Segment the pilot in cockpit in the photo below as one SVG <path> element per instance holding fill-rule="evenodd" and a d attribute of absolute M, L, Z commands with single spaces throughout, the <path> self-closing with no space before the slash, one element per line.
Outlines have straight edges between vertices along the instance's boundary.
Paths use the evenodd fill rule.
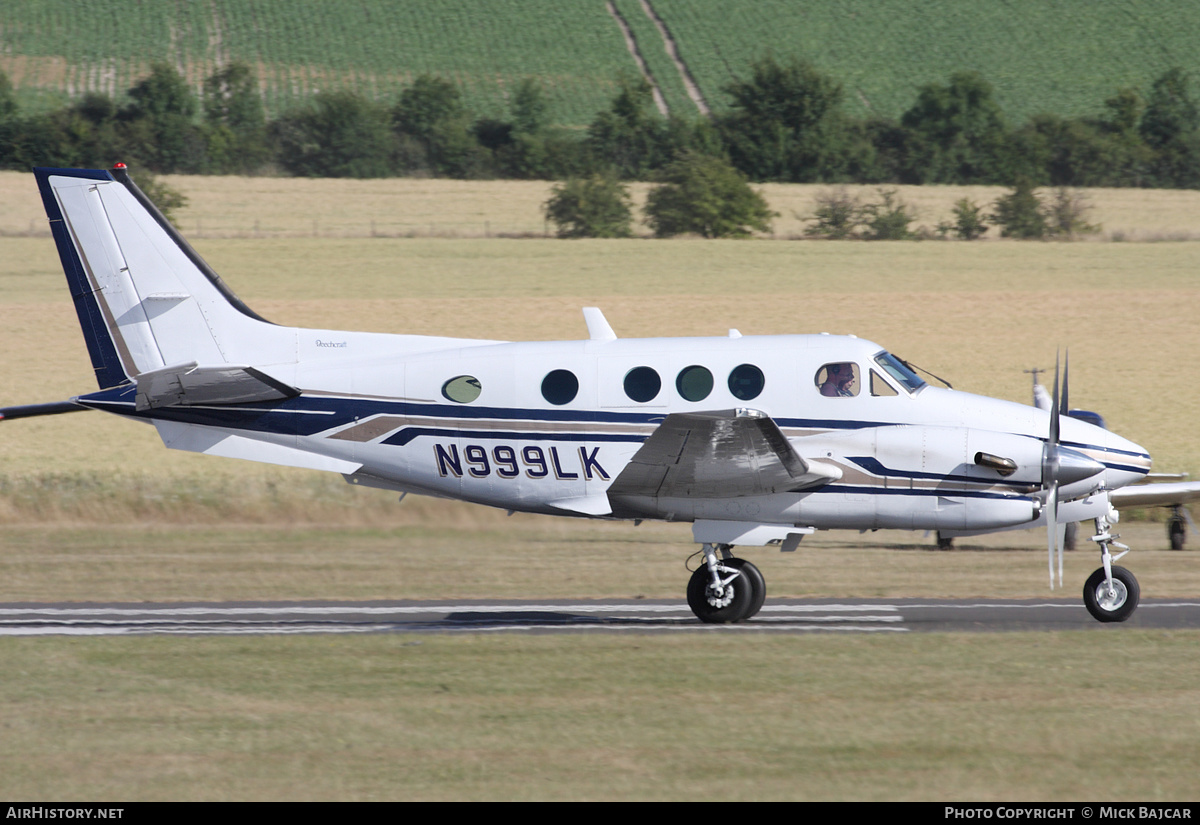
<path fill-rule="evenodd" d="M 852 363 L 834 363 L 826 365 L 824 382 L 820 386 L 821 395 L 829 397 L 852 397 L 857 394 L 853 389 L 855 378 L 855 371 Z"/>

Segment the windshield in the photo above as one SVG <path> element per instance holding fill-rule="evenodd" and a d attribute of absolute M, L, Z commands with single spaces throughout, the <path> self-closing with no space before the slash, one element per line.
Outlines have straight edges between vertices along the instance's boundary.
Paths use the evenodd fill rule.
<path fill-rule="evenodd" d="M 874 359 L 877 364 L 910 393 L 914 393 L 925 387 L 926 383 L 899 359 L 890 353 L 881 351 Z"/>

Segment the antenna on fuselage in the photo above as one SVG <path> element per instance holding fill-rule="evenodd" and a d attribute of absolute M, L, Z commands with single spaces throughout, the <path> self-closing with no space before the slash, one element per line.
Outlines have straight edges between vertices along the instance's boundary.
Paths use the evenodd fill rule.
<path fill-rule="evenodd" d="M 1033 404 L 1036 408 L 1048 411 L 1052 408 L 1052 401 L 1046 389 L 1039 383 L 1038 376 L 1049 371 L 1047 370 L 1035 367 L 1035 368 L 1023 370 L 1023 373 L 1032 375 L 1032 392 Z"/>

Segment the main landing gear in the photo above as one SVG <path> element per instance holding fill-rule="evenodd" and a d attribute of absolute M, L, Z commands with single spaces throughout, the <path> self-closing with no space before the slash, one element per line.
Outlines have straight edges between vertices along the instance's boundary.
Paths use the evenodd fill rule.
<path fill-rule="evenodd" d="M 758 568 L 747 560 L 733 557 L 731 545 L 706 543 L 701 546 L 705 561 L 692 575 L 687 588 L 688 605 L 700 620 L 707 623 L 730 623 L 746 620 L 757 614 L 763 605 L 766 593 L 764 578 Z"/>
<path fill-rule="evenodd" d="M 1188 532 L 1187 525 L 1186 516 L 1181 505 L 1172 505 L 1172 515 L 1168 523 L 1168 535 L 1171 549 L 1177 551 L 1183 550 Z"/>
<path fill-rule="evenodd" d="M 1129 570 L 1112 564 L 1128 552 L 1128 547 L 1116 541 L 1109 531 L 1109 527 L 1116 522 L 1118 517 L 1115 510 L 1111 510 L 1107 518 L 1102 517 L 1094 519 L 1096 534 L 1090 538 L 1100 546 L 1102 566 L 1093 572 L 1085 584 L 1083 592 L 1084 603 L 1089 613 L 1100 622 L 1122 622 L 1129 618 L 1137 608 L 1140 597 L 1140 590 L 1137 580 Z M 1110 545 L 1124 549 L 1116 556 L 1111 556 Z"/>

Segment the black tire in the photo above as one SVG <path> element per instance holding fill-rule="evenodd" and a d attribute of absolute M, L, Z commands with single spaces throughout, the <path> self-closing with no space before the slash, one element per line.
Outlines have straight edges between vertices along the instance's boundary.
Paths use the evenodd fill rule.
<path fill-rule="evenodd" d="M 1111 567 L 1116 598 L 1110 600 L 1107 595 L 1106 580 L 1103 568 L 1099 568 L 1088 578 L 1083 591 L 1084 603 L 1089 613 L 1100 622 L 1122 622 L 1129 618 L 1137 608 L 1140 598 L 1140 589 L 1137 581 L 1131 572 L 1121 566 Z"/>
<path fill-rule="evenodd" d="M 709 593 L 711 578 L 706 564 L 702 564 L 692 575 L 687 588 L 687 598 L 689 606 L 698 619 L 706 623 L 731 623 L 743 620 L 754 606 L 756 594 L 752 577 L 743 574 L 738 576 L 730 582 L 729 587 L 733 592 L 722 598 L 710 600 Z M 723 565 L 740 569 L 749 563 L 739 559 L 730 559 L 721 561 Z M 765 599 L 765 586 L 761 592 Z M 740 566 L 733 562 L 742 562 Z M 753 572 L 758 573 L 756 567 Z M 761 574 L 758 577 L 761 582 Z"/>
<path fill-rule="evenodd" d="M 936 546 L 938 550 L 949 550 L 953 548 L 953 537 L 943 537 L 939 531 L 936 535 Z"/>
<path fill-rule="evenodd" d="M 1170 548 L 1175 551 L 1180 551 L 1184 549 L 1187 532 L 1186 522 L 1181 518 L 1172 518 L 1169 523 L 1168 528 L 1168 532 L 1170 544 Z"/>
<path fill-rule="evenodd" d="M 745 614 L 741 617 L 740 622 L 753 618 L 761 609 L 765 601 L 766 593 L 765 579 L 758 568 L 746 559 L 734 558 L 726 561 L 726 565 L 737 568 L 750 582 L 752 591 L 752 600 Z"/>

